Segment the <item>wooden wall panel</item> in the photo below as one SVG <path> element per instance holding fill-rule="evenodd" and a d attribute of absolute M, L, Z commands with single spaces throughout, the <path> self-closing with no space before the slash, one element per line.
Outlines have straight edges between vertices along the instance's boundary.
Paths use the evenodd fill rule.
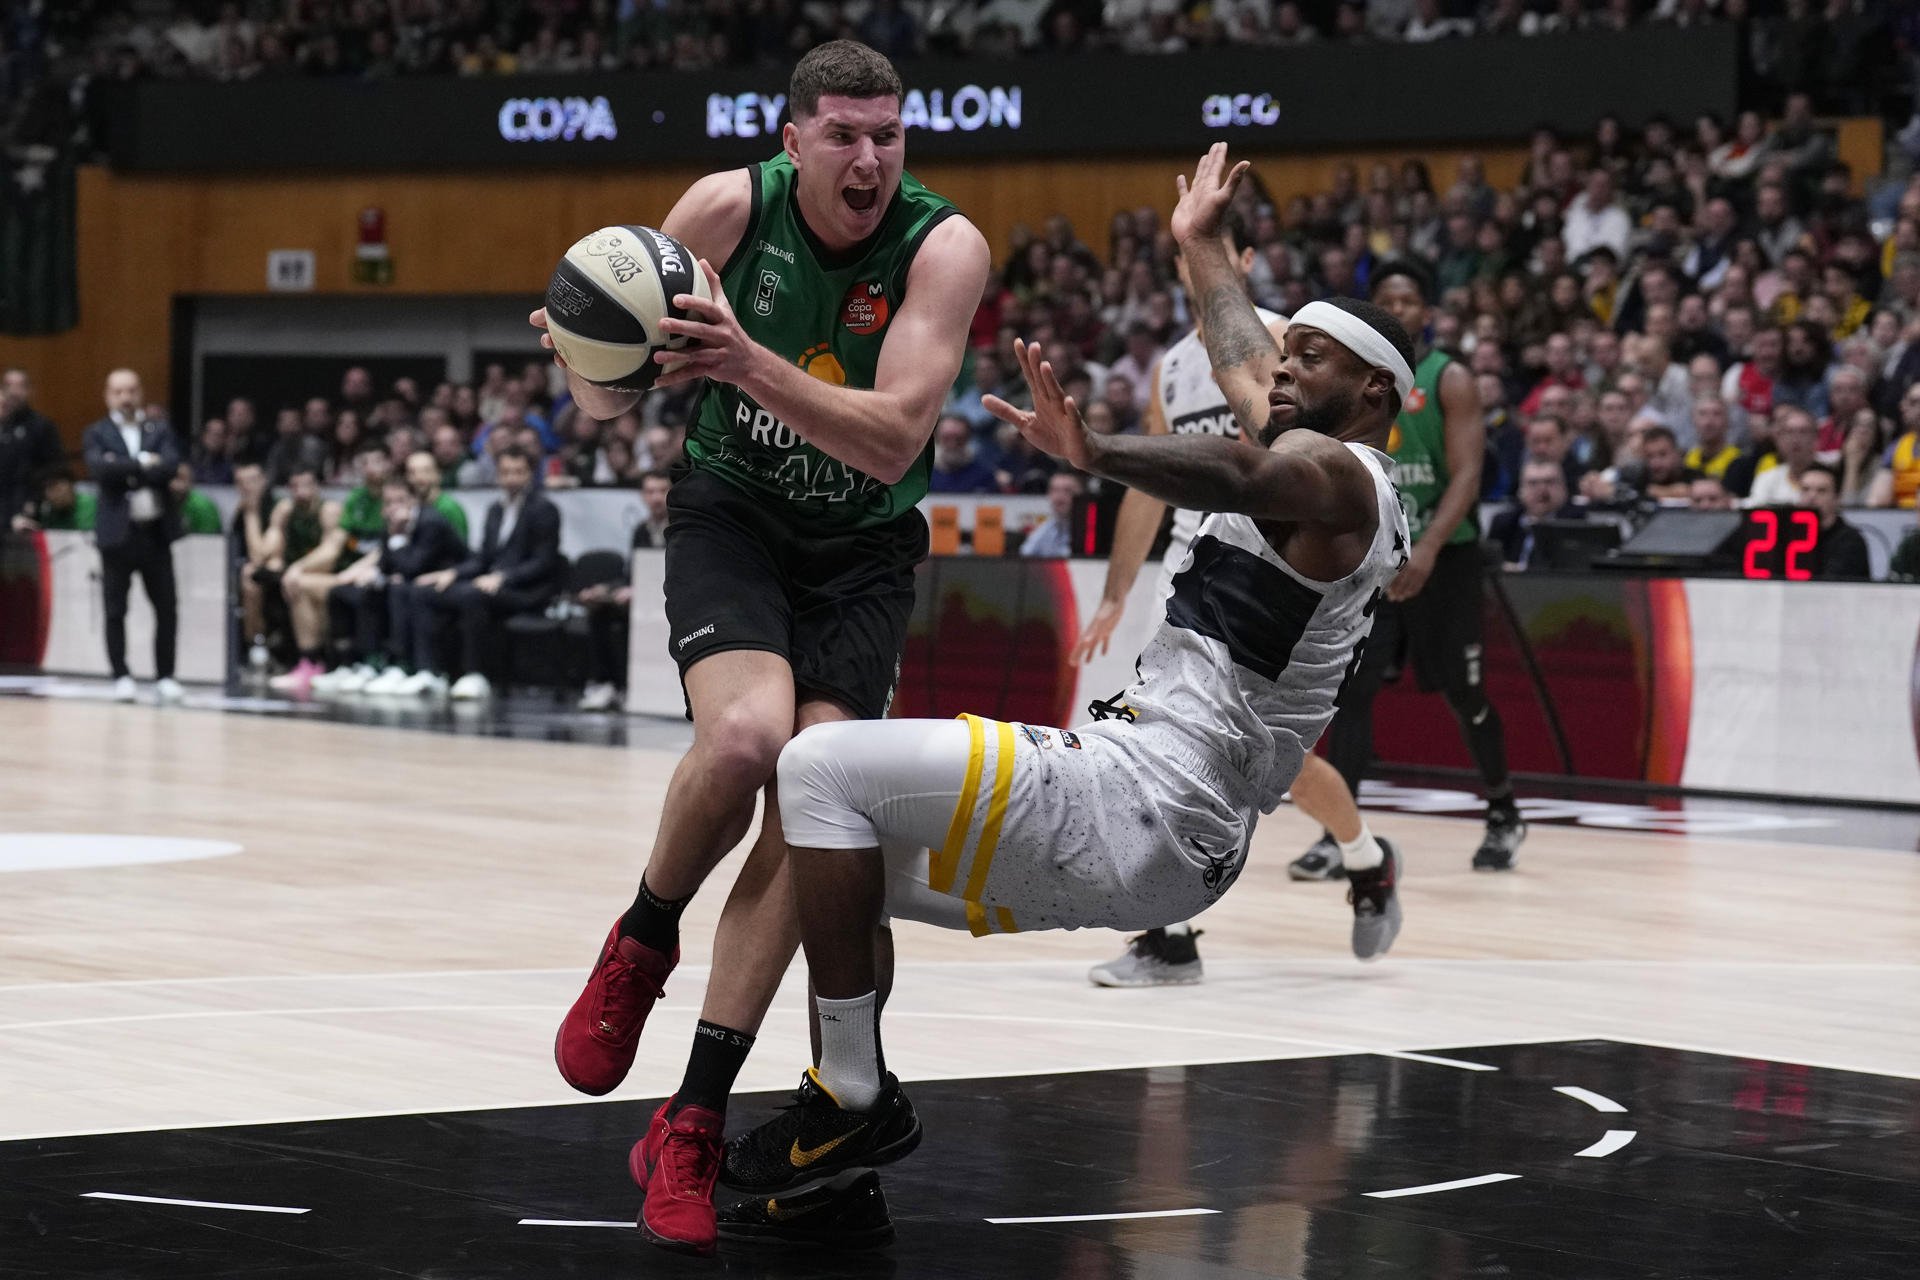
<path fill-rule="evenodd" d="M 313 249 L 317 258 L 316 292 L 352 295 L 540 292 L 565 244 L 592 227 L 623 221 L 657 222 L 698 172 L 680 167 L 626 174 L 516 173 L 294 177 L 128 176 L 93 167 L 80 175 L 80 326 L 65 334 L 33 339 L 0 339 L 0 362 L 25 365 L 37 376 L 40 405 L 77 444 L 79 428 L 101 412 L 100 391 L 107 370 L 127 364 L 144 374 L 151 399 L 168 400 L 170 302 L 175 296 L 265 293 L 265 255 L 275 248 Z M 1094 248 L 1104 250 L 1111 212 L 1144 204 L 1170 209 L 1179 161 L 1154 158 L 1078 163 L 1047 161 L 946 162 L 915 170 L 919 177 L 961 204 L 999 251 L 1013 225 L 1064 211 Z M 1280 195 L 1323 189 L 1335 164 L 1349 157 L 1364 166 L 1377 156 L 1397 164 L 1406 150 L 1351 155 L 1255 156 L 1257 168 L 1271 190 Z M 350 276 L 359 210 L 371 204 L 386 210 L 395 281 L 385 289 L 355 285 Z M 1495 185 L 1517 180 L 1523 153 L 1490 149 L 1481 153 Z M 1462 150 L 1422 152 L 1441 187 L 1450 183 Z"/>

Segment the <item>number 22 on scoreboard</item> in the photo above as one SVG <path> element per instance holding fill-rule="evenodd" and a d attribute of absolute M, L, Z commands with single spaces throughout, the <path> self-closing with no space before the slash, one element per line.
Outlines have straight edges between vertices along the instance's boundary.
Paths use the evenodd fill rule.
<path fill-rule="evenodd" d="M 1780 512 L 1768 509 L 1750 511 L 1749 518 L 1760 530 L 1747 542 L 1743 566 L 1744 576 L 1750 579 L 1770 579 L 1776 576 L 1774 568 L 1763 560 L 1779 548 L 1781 537 Z M 1785 545 L 1781 575 L 1790 580 L 1803 581 L 1812 579 L 1812 570 L 1803 563 L 1803 557 L 1816 546 L 1819 532 L 1818 514 L 1810 510 L 1795 510 L 1788 513 L 1795 534 Z"/>

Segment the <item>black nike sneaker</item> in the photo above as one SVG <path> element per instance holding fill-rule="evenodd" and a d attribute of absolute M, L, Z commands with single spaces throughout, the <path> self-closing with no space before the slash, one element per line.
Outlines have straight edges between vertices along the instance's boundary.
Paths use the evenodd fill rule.
<path fill-rule="evenodd" d="M 1403 915 L 1396 890 L 1401 861 L 1396 845 L 1386 838 L 1375 837 L 1383 853 L 1379 867 L 1363 870 L 1348 869 L 1348 901 L 1355 913 L 1350 942 L 1355 956 L 1363 961 L 1375 959 L 1387 952 L 1400 931 Z"/>
<path fill-rule="evenodd" d="M 921 1143 L 922 1128 L 895 1075 L 887 1074 L 873 1107 L 859 1112 L 843 1109 L 808 1068 L 793 1100 L 773 1119 L 726 1143 L 719 1180 L 730 1187 L 750 1193 L 773 1194 L 853 1168 L 888 1164 L 909 1154 Z"/>
<path fill-rule="evenodd" d="M 869 1168 L 848 1169 L 829 1181 L 786 1195 L 745 1199 L 718 1211 L 717 1222 L 719 1238 L 733 1242 L 763 1245 L 801 1245 L 848 1250 L 880 1248 L 894 1240 L 894 1230 L 877 1173 Z"/>
<path fill-rule="evenodd" d="M 1528 827 L 1517 811 L 1509 810 L 1505 812 L 1490 811 L 1483 841 L 1472 858 L 1472 869 L 1476 871 L 1502 872 L 1513 869 L 1517 852 L 1527 833 Z"/>

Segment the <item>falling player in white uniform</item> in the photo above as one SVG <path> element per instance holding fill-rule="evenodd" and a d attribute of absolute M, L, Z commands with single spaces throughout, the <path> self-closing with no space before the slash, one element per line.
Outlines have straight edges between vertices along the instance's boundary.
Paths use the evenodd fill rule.
<path fill-rule="evenodd" d="M 1195 302 L 1196 328 L 1167 350 L 1154 366 L 1144 428 L 1147 435 L 1206 435 L 1242 439 L 1240 427 L 1214 374 L 1205 344 L 1203 308 Z M 1073 648 L 1073 659 L 1084 664 L 1107 651 L 1136 578 L 1166 516 L 1168 505 L 1140 489 L 1131 489 L 1122 502 L 1116 525 L 1102 600 Z M 1334 864 L 1366 870 L 1379 866 L 1385 856 L 1339 773 L 1323 758 L 1310 753 L 1292 787 L 1292 805 L 1323 826 L 1316 848 L 1329 847 L 1339 854 Z M 1192 921 L 1181 921 L 1134 936 L 1119 957 L 1091 968 L 1088 978 L 1098 986 L 1123 987 L 1194 984 L 1205 976 Z M 1176 508 L 1155 599 L 1165 602 L 1174 576 L 1206 512 Z M 1356 956 L 1369 961 L 1384 953 L 1383 935 L 1372 926 L 1365 897 L 1348 894 L 1357 913 L 1352 942 Z M 1221 233 L 1221 245 L 1242 288 L 1256 250 L 1232 218 Z M 1255 313 L 1277 345 L 1287 326 L 1283 315 L 1255 306 Z M 1184 290 L 1196 297 L 1183 253 L 1175 258 Z"/>
<path fill-rule="evenodd" d="M 1038 348 L 1016 345 L 1035 403 L 1030 413 L 995 399 L 988 406 L 1049 454 L 1187 509 L 1210 510 L 1172 583 L 1166 612 L 1114 717 L 1070 731 L 983 721 L 896 720 L 814 726 L 792 739 L 779 758 L 779 793 L 796 904 L 818 1010 L 819 1064 L 805 1073 L 795 1102 L 776 1118 L 727 1144 L 719 1180 L 758 1194 L 901 1158 L 918 1144 L 921 1126 L 880 1051 L 881 930 L 893 915 L 982 934 L 1051 928 L 1146 928 L 1186 919 L 1215 902 L 1239 877 L 1257 818 L 1278 806 L 1332 716 L 1340 687 L 1362 651 L 1378 601 L 1407 558 L 1408 530 L 1382 447 L 1412 378 L 1412 341 L 1393 317 L 1371 303 L 1343 298 L 1302 307 L 1277 348 L 1240 287 L 1218 239 L 1219 220 L 1246 166 L 1229 167 L 1221 144 L 1202 160 L 1172 219 L 1205 311 L 1208 354 L 1242 428 L 1266 447 L 1258 452 L 1225 437 L 1180 439 L 1093 435 Z M 1398 928 L 1391 849 L 1381 867 L 1349 877 L 1383 932 Z"/>

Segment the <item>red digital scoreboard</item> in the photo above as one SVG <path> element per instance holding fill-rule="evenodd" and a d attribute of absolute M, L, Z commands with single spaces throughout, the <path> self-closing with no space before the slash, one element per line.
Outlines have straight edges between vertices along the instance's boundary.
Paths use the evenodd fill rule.
<path fill-rule="evenodd" d="M 1784 579 L 1798 581 L 1810 580 L 1813 576 L 1813 555 L 1818 546 L 1821 531 L 1818 514 L 1808 508 L 1764 507 L 1745 510 L 1738 549 L 1741 572 L 1745 578 L 1756 580 Z"/>

